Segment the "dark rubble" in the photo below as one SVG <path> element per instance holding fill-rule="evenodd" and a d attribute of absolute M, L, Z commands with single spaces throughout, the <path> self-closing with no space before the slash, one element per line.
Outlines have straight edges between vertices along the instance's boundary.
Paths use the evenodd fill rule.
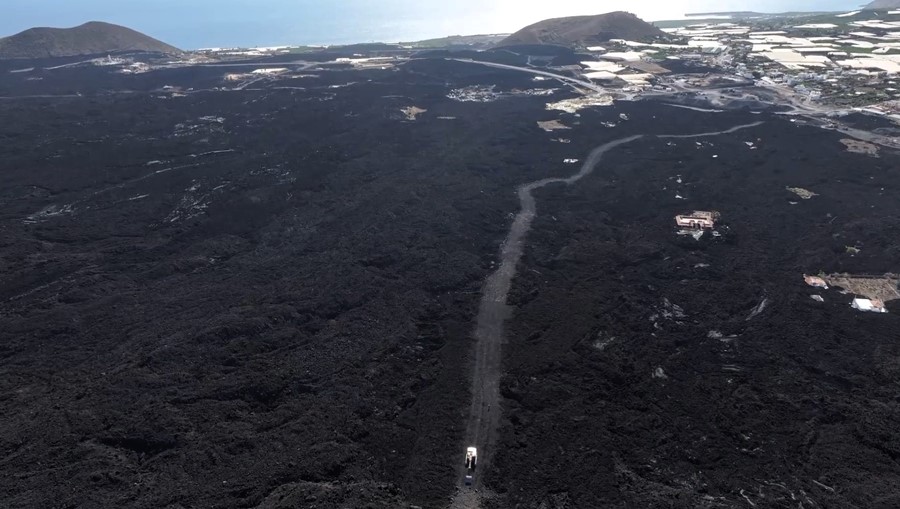
<path fill-rule="evenodd" d="M 469 395 L 470 338 L 480 290 L 518 205 L 515 186 L 576 171 L 564 158 L 581 158 L 600 143 L 632 134 L 689 133 L 766 120 L 760 128 L 709 139 L 666 142 L 650 136 L 609 153 L 594 175 L 571 187 L 551 186 L 536 192 L 538 213 L 514 287 L 503 386 L 505 424 L 488 482 L 498 507 L 744 507 L 747 497 L 760 507 L 781 507 L 804 495 L 820 506 L 892 507 L 897 500 L 897 306 L 883 316 L 857 315 L 837 291 L 824 292 L 825 305 L 811 300 L 799 274 L 824 271 L 885 272 L 899 265 L 896 156 L 885 151 L 879 159 L 844 152 L 836 134 L 792 124 L 780 116 L 739 111 L 710 115 L 648 102 L 582 111 L 579 117 L 544 110 L 545 97 L 509 96 L 492 103 L 460 103 L 445 97 L 452 88 L 497 84 L 497 91 L 554 86 L 558 100 L 572 92 L 522 74 L 439 60 L 420 60 L 395 70 L 331 70 L 297 81 L 302 89 L 277 89 L 277 81 L 242 91 L 219 91 L 223 69 L 172 69 L 125 77 L 92 66 L 44 73 L 38 83 L 8 73 L 0 81 L 4 96 L 82 93 L 83 97 L 3 99 L 0 132 L 0 496 L 9 507 L 442 507 L 453 492 Z M 692 208 L 717 208 L 731 230 L 722 242 L 675 237 L 671 217 Z M 573 130 L 544 133 L 535 121 L 559 118 Z M 820 196 L 799 201 L 785 186 L 810 188 Z M 415 122 L 405 121 L 401 107 L 427 109 Z M 195 90 L 173 99 L 165 85 Z M 763 298 L 767 309 L 746 319 Z M 851 258 L 844 246 L 861 246 Z M 571 145 L 548 141 L 564 135 Z"/>
<path fill-rule="evenodd" d="M 504 491 L 501 507 L 686 507 L 820 507 L 894 507 L 898 502 L 898 436 L 892 424 L 898 417 L 897 369 L 900 350 L 896 301 L 889 303 L 892 315 L 871 315 L 854 312 L 838 288 L 822 292 L 804 285 L 800 274 L 827 271 L 874 274 L 896 270 L 899 262 L 896 154 L 877 159 L 845 152 L 839 135 L 796 125 L 772 115 L 763 126 L 734 134 L 694 141 L 645 138 L 606 156 L 594 176 L 572 187 L 552 186 L 537 193 L 539 212 L 511 299 L 517 310 L 510 324 L 503 392 L 508 408 L 492 484 Z M 697 208 L 720 210 L 727 228 L 722 239 L 676 237 L 671 216 Z M 663 109 L 620 104 L 638 129 L 679 132 Z M 691 118 L 703 131 L 739 120 L 700 114 Z M 796 185 L 817 190 L 819 196 L 802 201 L 784 189 Z M 866 246 L 852 257 L 846 245 Z M 822 294 L 825 304 L 810 299 L 811 294 Z M 583 124 L 592 124 L 593 114 L 584 114 Z M 647 128 L 654 116 L 661 125 Z"/>
<path fill-rule="evenodd" d="M 483 104 L 450 102 L 446 77 L 421 64 L 400 72 L 335 72 L 304 81 L 309 90 L 199 92 L 171 100 L 155 92 L 3 101 L 2 214 L 2 407 L 3 497 L 12 507 L 65 506 L 92 507 L 289 507 L 295 500 L 343 500 L 342 490 L 357 490 L 359 499 L 381 507 L 397 507 L 397 500 L 433 505 L 451 492 L 468 391 L 469 332 L 482 279 L 489 270 L 515 202 L 512 186 L 539 173 L 530 162 L 555 160 L 563 154 L 520 152 L 543 143 L 543 134 L 526 115 L 543 107 L 534 97 Z M 477 69 L 465 84 L 485 78 L 512 86 L 527 81 Z M 418 123 L 405 122 L 399 109 L 413 104 L 430 110 Z M 94 86 L 100 87 L 105 74 L 95 69 Z M 172 81 L 164 72 L 155 88 Z M 440 115 L 458 116 L 456 121 L 435 120 Z"/>

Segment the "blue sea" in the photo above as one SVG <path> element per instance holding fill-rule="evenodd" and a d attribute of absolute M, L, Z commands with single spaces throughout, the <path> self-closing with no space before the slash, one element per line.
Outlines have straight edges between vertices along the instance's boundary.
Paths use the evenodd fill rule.
<path fill-rule="evenodd" d="M 0 36 L 7 36 L 34 26 L 71 27 L 90 21 L 102 21 L 124 25 L 184 49 L 194 49 L 210 47 L 245 47 L 296 44 L 341 44 L 359 42 L 411 40 L 455 34 L 466 29 L 456 22 L 478 28 L 479 23 L 467 23 L 466 18 L 478 19 L 472 9 L 459 9 L 459 3 L 474 3 L 470 0 L 463 0 L 450 7 L 435 7 L 437 2 L 401 0 L 173 0 L 0 0 L 2 13 L 0 17 Z"/>

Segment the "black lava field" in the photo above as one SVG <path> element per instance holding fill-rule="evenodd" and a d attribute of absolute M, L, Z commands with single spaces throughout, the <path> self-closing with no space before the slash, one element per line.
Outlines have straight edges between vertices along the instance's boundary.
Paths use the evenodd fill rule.
<path fill-rule="evenodd" d="M 519 204 L 516 187 L 545 178 L 571 176 L 595 146 L 632 135 L 645 136 L 607 152 L 592 174 L 570 185 L 552 184 L 534 191 L 537 210 L 509 296 L 500 391 L 503 416 L 490 468 L 482 471 L 490 508 L 896 508 L 900 501 L 900 307 L 893 300 L 886 315 L 858 313 L 839 289 L 817 290 L 804 285 L 802 274 L 841 272 L 876 274 L 900 271 L 900 157 L 884 148 L 877 157 L 847 152 L 840 135 L 770 111 L 699 112 L 647 100 L 565 112 L 546 110 L 546 103 L 577 96 L 570 88 L 523 73 L 426 58 L 387 69 L 334 68 L 292 80 L 272 80 L 229 91 L 220 68 L 165 69 L 127 77 L 96 66 L 43 71 L 38 81 L 0 68 L 0 421 L 0 506 L 14 508 L 445 508 L 456 492 L 469 404 L 475 322 L 483 282 L 493 270 Z M 721 238 L 676 236 L 673 215 L 696 209 L 718 210 L 726 227 Z M 462 102 L 448 97 L 452 89 L 495 85 L 493 102 Z M 679 139 L 654 135 L 704 133 L 756 122 L 760 125 L 720 136 Z M 546 132 L 536 122 L 556 119 L 572 129 Z M 552 97 L 519 92 L 555 87 Z M 787 187 L 818 193 L 802 200 Z M 401 108 L 425 109 L 410 121 Z"/>

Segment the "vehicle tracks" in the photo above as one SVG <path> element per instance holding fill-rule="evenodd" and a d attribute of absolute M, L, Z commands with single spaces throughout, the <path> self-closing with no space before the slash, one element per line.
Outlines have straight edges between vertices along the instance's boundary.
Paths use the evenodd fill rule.
<path fill-rule="evenodd" d="M 474 332 L 475 343 L 471 393 L 472 398 L 465 434 L 465 444 L 461 447 L 458 459 L 459 489 L 451 505 L 451 509 L 473 509 L 481 506 L 479 490 L 483 493 L 483 472 L 490 467 L 498 434 L 501 414 L 500 401 L 500 383 L 502 364 L 503 325 L 512 314 L 512 309 L 507 303 L 508 294 L 525 246 L 525 238 L 537 213 L 533 191 L 551 184 L 561 184 L 572 185 L 593 172 L 608 151 L 648 136 L 639 134 L 610 141 L 592 150 L 578 172 L 567 178 L 546 178 L 522 185 L 517 190 L 520 206 L 500 251 L 500 266 L 485 280 Z M 466 446 L 475 446 L 478 450 L 478 467 L 473 486 L 464 486 L 464 452 Z M 718 136 L 761 125 L 762 121 L 737 126 L 721 131 L 673 135 L 654 135 L 662 139 L 696 138 Z"/>

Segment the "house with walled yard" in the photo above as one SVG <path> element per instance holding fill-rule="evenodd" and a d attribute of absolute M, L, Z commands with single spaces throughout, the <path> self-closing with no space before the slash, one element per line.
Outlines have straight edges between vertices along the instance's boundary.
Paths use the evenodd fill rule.
<path fill-rule="evenodd" d="M 676 225 L 680 228 L 687 229 L 711 229 L 715 227 L 716 222 L 720 217 L 720 213 L 713 211 L 694 211 L 690 213 L 682 215 L 676 215 L 675 218 Z"/>

